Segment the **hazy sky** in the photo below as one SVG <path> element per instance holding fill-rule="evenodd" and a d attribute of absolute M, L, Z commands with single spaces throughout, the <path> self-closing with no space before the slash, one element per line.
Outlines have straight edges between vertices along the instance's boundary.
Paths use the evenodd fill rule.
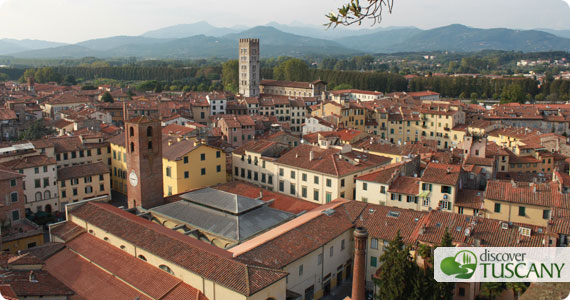
<path fill-rule="evenodd" d="M 172 25 L 202 21 L 206 21 L 213 25 L 229 27 L 237 25 L 253 26 L 266 24 L 273 21 L 285 24 L 306 24 L 319 25 L 325 22 L 324 15 L 348 0 L 216 0 L 56 0 L 0 0 L 0 38 L 39 39 L 63 42 L 77 42 L 89 39 L 119 35 L 138 35 L 150 30 Z M 414 26 L 425 29 L 457 23 L 482 28 L 504 27 L 523 29 L 541 28 L 570 29 L 570 0 L 395 0 L 394 10 L 391 15 L 386 14 L 380 26 Z"/>

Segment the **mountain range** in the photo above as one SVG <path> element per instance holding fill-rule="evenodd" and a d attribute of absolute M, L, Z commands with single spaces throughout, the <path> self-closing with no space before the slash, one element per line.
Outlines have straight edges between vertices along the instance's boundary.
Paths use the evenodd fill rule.
<path fill-rule="evenodd" d="M 225 58 L 237 58 L 238 38 L 261 38 L 262 57 L 292 56 L 299 57 L 317 55 L 328 55 L 332 56 L 403 52 L 442 51 L 453 51 L 468 52 L 488 49 L 526 52 L 555 50 L 570 51 L 570 30 L 516 30 L 503 28 L 487 29 L 473 28 L 457 24 L 426 30 L 410 27 L 398 27 L 355 29 L 339 28 L 326 30 L 320 27 L 307 25 L 285 25 L 274 23 L 247 29 L 240 27 L 216 27 L 204 22 L 176 25 L 147 32 L 139 36 L 119 36 L 90 40 L 74 44 L 67 44 L 36 40 L 24 40 L 0 39 L 0 55 L 22 58 L 71 58 L 94 57 L 104 58 L 137 57 L 144 59 L 187 59 L 216 57 Z"/>

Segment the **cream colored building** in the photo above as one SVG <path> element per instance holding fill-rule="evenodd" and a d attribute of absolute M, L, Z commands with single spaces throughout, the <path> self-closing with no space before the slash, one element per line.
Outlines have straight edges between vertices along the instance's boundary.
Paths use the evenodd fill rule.
<path fill-rule="evenodd" d="M 61 208 L 68 204 L 89 199 L 97 198 L 103 201 L 109 201 L 111 197 L 110 176 L 109 169 L 106 164 L 100 162 L 91 164 L 77 165 L 58 169 L 58 183 Z"/>

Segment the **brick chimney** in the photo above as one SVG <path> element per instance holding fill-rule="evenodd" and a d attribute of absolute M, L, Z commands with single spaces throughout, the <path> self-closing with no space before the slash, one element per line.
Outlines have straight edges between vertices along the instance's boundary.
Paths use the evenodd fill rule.
<path fill-rule="evenodd" d="M 353 276 L 352 295 L 352 300 L 365 300 L 365 280 L 366 252 L 368 233 L 366 228 L 362 227 L 357 227 L 354 232 L 354 245 L 355 249 L 354 264 Z"/>

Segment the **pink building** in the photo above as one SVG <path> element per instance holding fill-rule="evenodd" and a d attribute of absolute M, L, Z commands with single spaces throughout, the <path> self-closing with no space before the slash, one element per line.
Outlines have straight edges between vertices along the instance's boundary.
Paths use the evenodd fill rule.
<path fill-rule="evenodd" d="M 255 123 L 252 118 L 248 115 L 218 115 L 216 122 L 216 127 L 220 128 L 224 141 L 231 145 L 233 147 L 238 147 L 249 141 L 253 140 L 255 135 Z"/>

